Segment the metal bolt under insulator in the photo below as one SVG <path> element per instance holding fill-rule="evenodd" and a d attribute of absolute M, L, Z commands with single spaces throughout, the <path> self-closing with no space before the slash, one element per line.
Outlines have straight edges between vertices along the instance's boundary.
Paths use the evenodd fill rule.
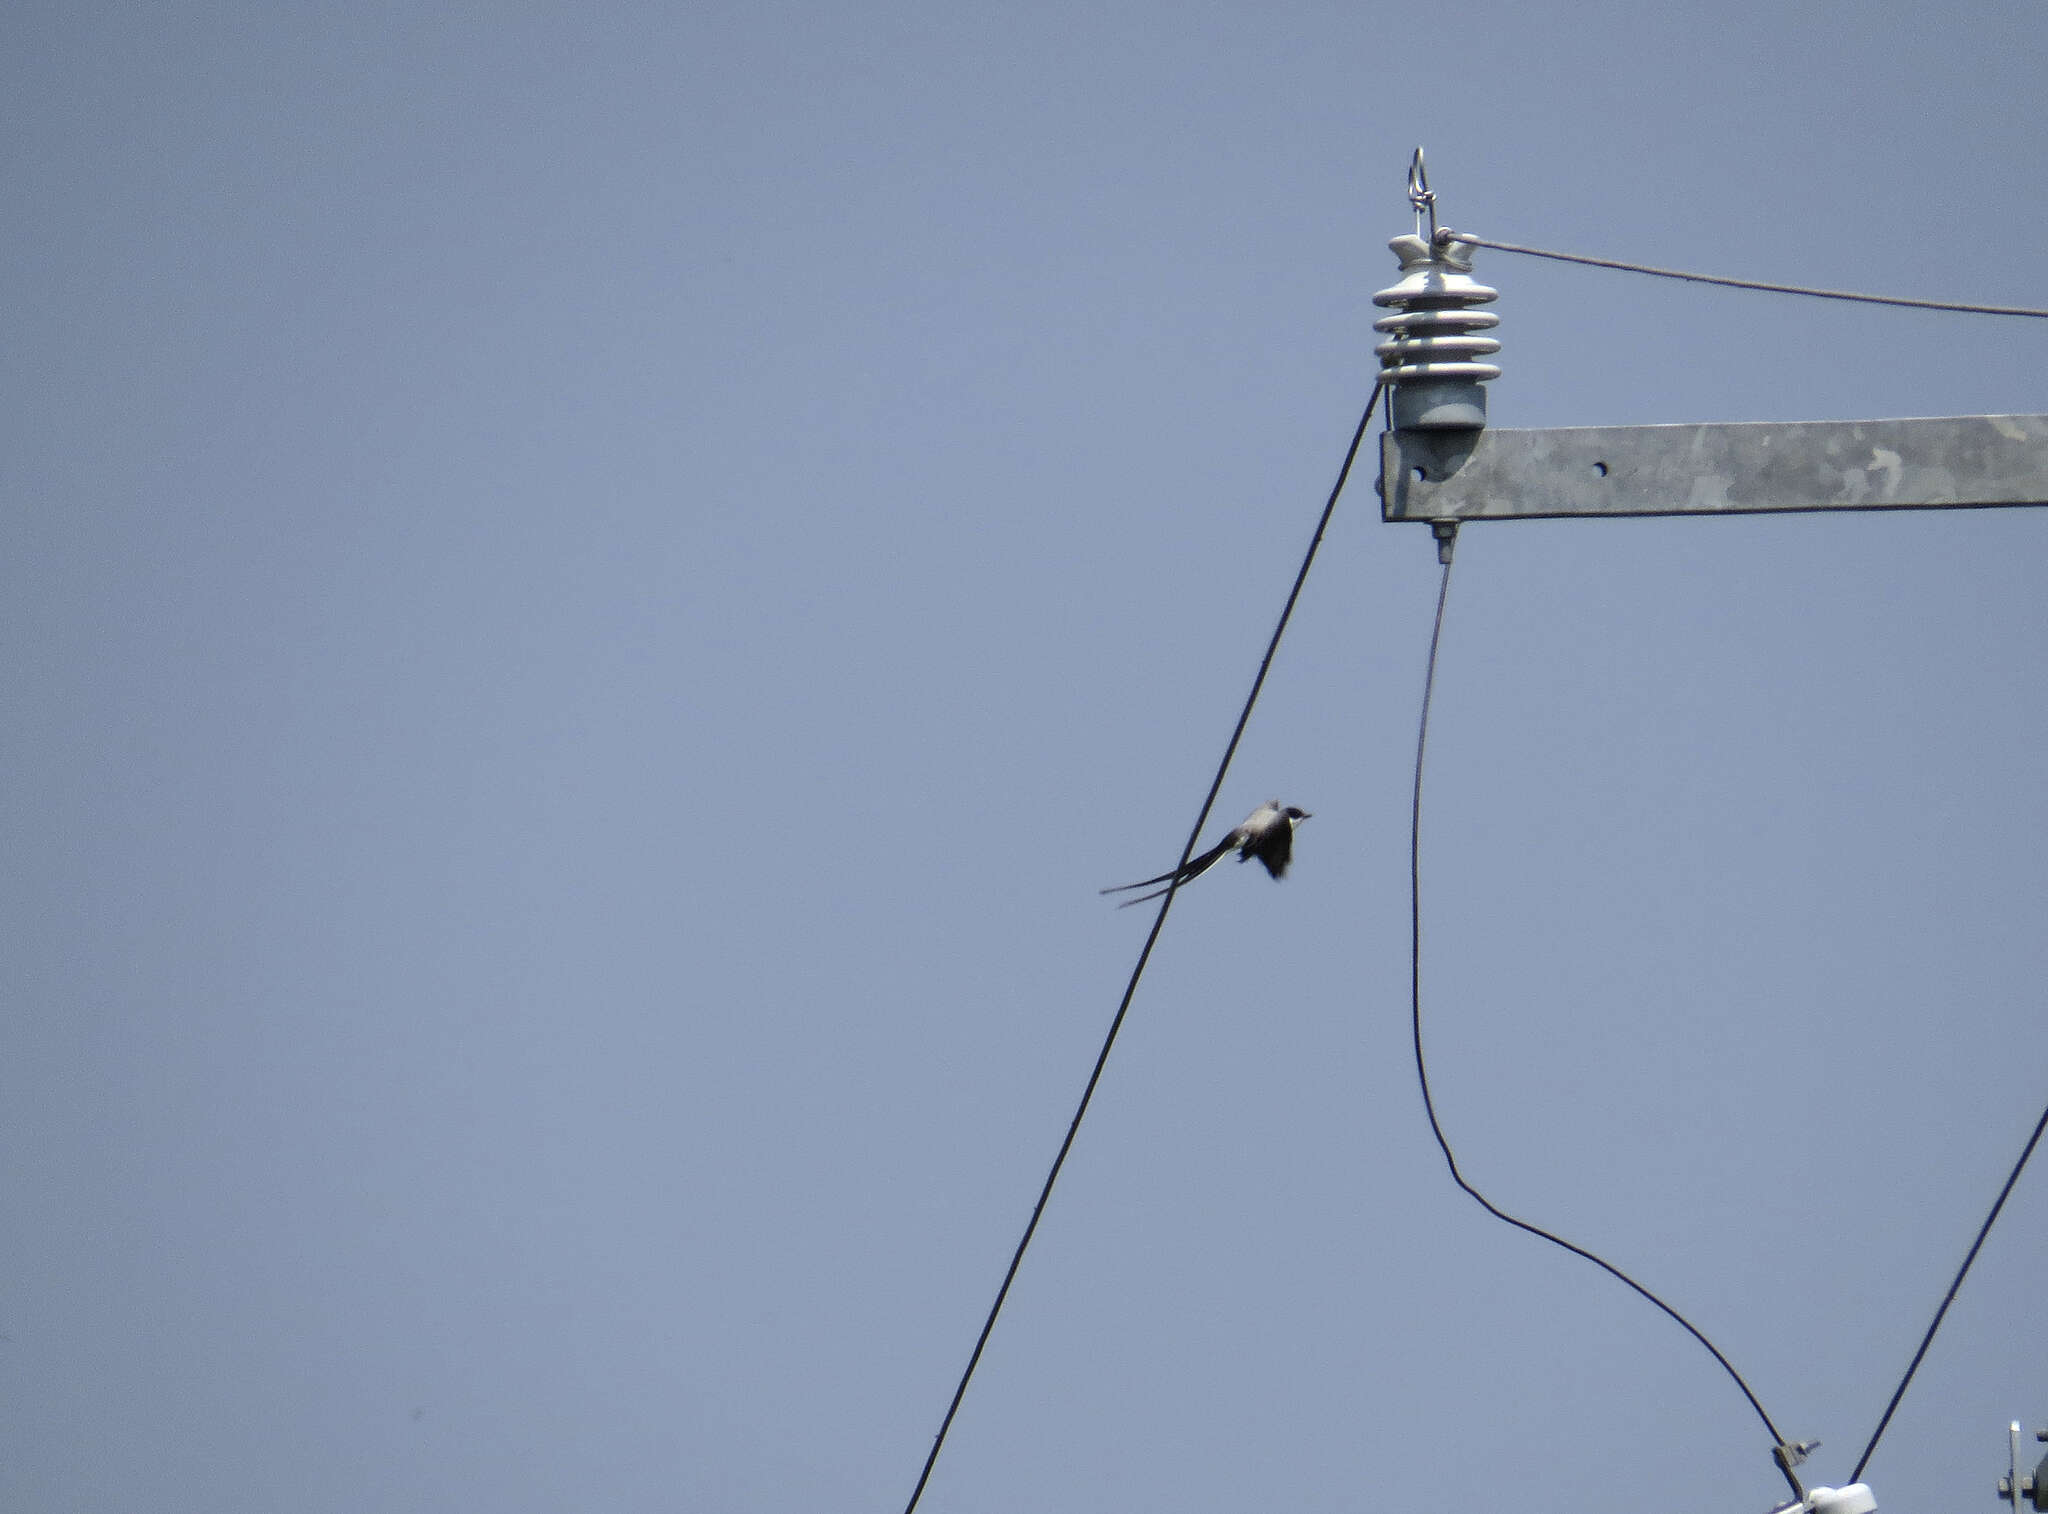
<path fill-rule="evenodd" d="M 1433 242 L 1420 235 L 1403 235 L 1387 244 L 1399 259 L 1403 276 L 1399 283 L 1374 295 L 1373 303 L 1397 311 L 1374 322 L 1374 329 L 1392 337 L 1375 349 L 1382 362 L 1381 379 L 1391 389 L 1391 416 L 1394 429 L 1421 430 L 1478 429 L 1486 425 L 1486 382 L 1501 376 L 1499 366 L 1473 360 L 1500 351 L 1500 342 L 1474 333 L 1497 327 L 1499 316 L 1471 308 L 1494 301 L 1498 292 L 1471 278 L 1471 247 L 1452 241 Z"/>

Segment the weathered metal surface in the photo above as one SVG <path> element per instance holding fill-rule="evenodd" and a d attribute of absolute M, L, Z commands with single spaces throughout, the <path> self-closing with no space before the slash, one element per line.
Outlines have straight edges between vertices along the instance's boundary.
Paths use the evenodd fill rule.
<path fill-rule="evenodd" d="M 2048 504 L 2048 415 L 2004 415 L 1833 422 L 1745 423 L 1474 431 L 1390 431 L 1383 435 L 1381 487 L 1385 520 L 1533 518 L 1989 507 Z"/>

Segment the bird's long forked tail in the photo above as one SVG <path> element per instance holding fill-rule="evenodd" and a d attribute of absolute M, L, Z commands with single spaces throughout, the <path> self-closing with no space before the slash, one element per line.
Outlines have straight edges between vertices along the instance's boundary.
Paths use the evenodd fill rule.
<path fill-rule="evenodd" d="M 1184 866 L 1138 882 L 1103 889 L 1098 892 L 1105 895 L 1164 884 L 1168 886 L 1118 903 L 1120 908 L 1129 907 L 1161 896 L 1170 889 L 1176 879 L 1183 884 L 1190 881 L 1222 860 L 1236 844 L 1236 832 L 1209 851 L 1192 858 Z"/>

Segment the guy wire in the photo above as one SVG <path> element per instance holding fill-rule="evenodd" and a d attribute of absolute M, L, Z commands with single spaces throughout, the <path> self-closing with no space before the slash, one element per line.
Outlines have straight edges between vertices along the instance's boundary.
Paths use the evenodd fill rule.
<path fill-rule="evenodd" d="M 1207 794 L 1133 970 L 1069 1126 L 1018 1243 L 904 1512 L 914 1514 L 962 1401 L 1089 1106 L 1179 886 L 1179 874 L 1194 853 L 1329 524 L 1381 394 L 1384 384 L 1377 381 L 1356 429 Z"/>

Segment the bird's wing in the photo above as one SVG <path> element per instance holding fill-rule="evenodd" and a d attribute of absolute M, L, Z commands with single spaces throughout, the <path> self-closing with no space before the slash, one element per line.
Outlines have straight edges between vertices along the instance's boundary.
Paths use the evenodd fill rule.
<path fill-rule="evenodd" d="M 1234 829 L 1223 841 L 1210 850 L 1190 859 L 1184 866 L 1153 877 L 1130 884 L 1103 889 L 1100 893 L 1107 894 L 1144 888 L 1162 883 L 1171 886 L 1175 879 L 1185 883 L 1212 867 L 1233 849 L 1241 840 L 1240 832 Z M 1124 902 L 1125 905 L 1138 903 L 1160 895 L 1155 893 Z"/>
<path fill-rule="evenodd" d="M 1293 826 L 1283 821 L 1279 829 L 1268 837 L 1255 850 L 1255 854 L 1275 880 L 1284 876 L 1291 860 L 1293 833 Z"/>

